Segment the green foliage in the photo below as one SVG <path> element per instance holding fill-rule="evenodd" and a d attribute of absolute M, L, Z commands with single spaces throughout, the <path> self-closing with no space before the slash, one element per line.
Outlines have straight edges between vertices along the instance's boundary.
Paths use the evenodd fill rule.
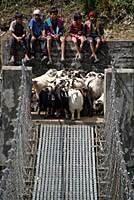
<path fill-rule="evenodd" d="M 0 3 L 0 9 L 3 11 L 10 11 L 12 12 L 18 10 L 23 10 L 23 7 L 26 5 L 30 7 L 30 8 L 34 6 L 38 6 L 46 4 L 53 5 L 58 5 L 56 4 L 63 6 L 63 9 L 67 10 L 68 9 L 69 10 L 72 5 L 77 5 L 78 11 L 80 11 L 86 15 L 92 10 L 95 10 L 100 14 L 108 16 L 109 18 L 116 19 L 122 19 L 127 14 L 133 14 L 134 12 L 134 0 L 57 0 L 59 1 L 53 0 L 1 0 Z"/>
<path fill-rule="evenodd" d="M 51 4 L 51 5 L 55 3 L 55 0 L 2 0 L 0 6 L 2 9 L 9 10 L 16 10 L 16 5 L 20 10 L 22 9 L 24 5 L 34 6 L 38 6 L 43 3 L 45 2 Z"/>
<path fill-rule="evenodd" d="M 132 0 L 98 0 L 94 1 L 96 2 L 96 9 L 100 12 L 101 12 L 111 18 L 123 18 L 126 14 L 133 13 L 134 11 L 134 1 Z"/>
<path fill-rule="evenodd" d="M 134 0 L 81 0 L 75 0 L 76 3 L 80 5 L 82 12 L 83 10 L 86 15 L 89 11 L 94 10 L 95 10 L 100 14 L 108 16 L 110 18 L 114 19 L 114 18 L 118 19 L 122 19 L 124 18 L 126 14 L 133 14 L 134 10 Z"/>
<path fill-rule="evenodd" d="M 82 9 L 85 13 L 85 14 L 90 13 L 88 12 L 95 9 L 95 0 L 81 0 L 83 1 L 79 0 L 75 0 L 76 3 L 80 4 Z"/>

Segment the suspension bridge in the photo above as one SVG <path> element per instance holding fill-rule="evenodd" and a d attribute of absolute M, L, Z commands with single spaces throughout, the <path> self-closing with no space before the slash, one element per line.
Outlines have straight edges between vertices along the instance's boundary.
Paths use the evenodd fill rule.
<path fill-rule="evenodd" d="M 22 65 L 21 70 L 21 74 L 17 112 L 16 118 L 12 121 L 14 137 L 10 142 L 11 147 L 8 151 L 8 158 L 6 161 L 6 167 L 2 170 L 2 174 L 0 182 L 0 200 L 51 200 L 51 199 L 58 200 L 62 199 L 67 200 L 98 200 L 134 200 L 134 176 L 130 177 L 124 155 L 124 151 L 122 141 L 123 137 L 119 125 L 121 117 L 120 113 L 118 109 L 118 104 L 121 103 L 125 106 L 122 102 L 117 101 L 117 96 L 119 99 L 119 95 L 117 91 L 117 79 L 118 71 L 115 67 L 114 63 L 111 64 L 111 76 L 110 87 L 108 95 L 109 102 L 107 102 L 107 112 L 105 116 L 105 120 L 100 123 L 93 122 L 79 123 L 75 122 L 75 124 L 68 122 L 67 124 L 59 120 L 57 124 L 52 120 L 49 124 L 47 122 L 32 121 L 29 112 L 29 106 L 26 81 L 27 83 L 27 67 Z M 122 93 L 124 102 L 127 98 L 131 99 L 132 97 L 130 93 L 125 94 L 126 88 L 124 88 Z"/>

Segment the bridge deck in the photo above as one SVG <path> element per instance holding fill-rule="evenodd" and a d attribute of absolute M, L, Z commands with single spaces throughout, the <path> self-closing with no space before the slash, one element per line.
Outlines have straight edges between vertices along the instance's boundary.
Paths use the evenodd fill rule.
<path fill-rule="evenodd" d="M 44 115 L 43 114 L 39 115 L 38 116 L 37 112 L 33 112 L 31 113 L 32 119 L 32 121 L 35 123 L 40 122 L 38 123 L 49 124 L 68 124 L 73 125 L 75 124 L 80 125 L 84 124 L 83 125 L 95 124 L 104 123 L 104 116 L 100 116 L 86 117 L 88 116 L 84 117 L 80 117 L 82 118 L 79 120 L 72 121 L 71 119 L 60 118 L 58 119 L 54 118 L 56 119 L 52 118 L 44 118 Z"/>
<path fill-rule="evenodd" d="M 44 125 L 42 124 L 40 128 L 40 135 L 38 151 L 36 167 L 36 171 L 34 188 L 32 200 L 52 200 L 50 199 L 57 200 L 63 199 L 66 200 L 97 200 L 97 195 L 96 172 L 95 156 L 94 143 L 94 139 L 95 127 L 87 125 Z"/>

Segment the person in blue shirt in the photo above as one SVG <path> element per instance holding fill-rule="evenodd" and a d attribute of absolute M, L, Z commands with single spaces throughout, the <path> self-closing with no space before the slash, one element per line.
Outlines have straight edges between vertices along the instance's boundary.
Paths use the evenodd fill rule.
<path fill-rule="evenodd" d="M 46 42 L 45 27 L 43 20 L 41 18 L 41 14 L 40 10 L 36 9 L 38 10 L 34 10 L 33 14 L 34 16 L 35 17 L 31 19 L 29 24 L 30 32 L 30 40 L 32 43 L 32 49 L 31 54 L 33 58 L 35 57 L 36 45 L 36 41 L 38 40 L 40 41 L 41 49 L 41 57 L 42 57 L 41 61 L 43 61 L 47 58 L 46 55 Z"/>

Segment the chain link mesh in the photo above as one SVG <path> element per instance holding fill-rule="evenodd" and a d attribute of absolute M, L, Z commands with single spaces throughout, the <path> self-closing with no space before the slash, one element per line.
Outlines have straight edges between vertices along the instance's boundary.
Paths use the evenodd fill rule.
<path fill-rule="evenodd" d="M 115 72 L 117 73 L 115 68 L 115 64 L 113 61 L 112 66 L 112 76 L 110 92 L 109 101 L 108 103 L 109 107 L 107 113 L 107 117 L 105 123 L 105 127 L 102 127 L 103 131 L 103 138 L 106 142 L 104 143 L 103 148 L 101 148 L 102 152 L 105 156 L 102 162 L 101 163 L 101 167 L 105 169 L 106 170 L 103 177 L 100 177 L 100 182 L 104 182 L 106 187 L 105 188 L 104 195 L 106 199 L 115 200 L 133 200 L 134 198 L 134 191 L 132 187 L 132 182 L 130 182 L 130 180 L 128 176 L 128 172 L 126 166 L 126 162 L 124 159 L 124 155 L 122 147 L 121 136 L 120 130 L 119 127 L 119 112 L 117 109 L 116 103 L 115 88 L 116 85 Z"/>
<path fill-rule="evenodd" d="M 5 200 L 23 200 L 24 198 L 25 193 L 26 189 L 26 183 L 25 183 L 28 177 L 28 172 L 27 174 L 26 166 L 28 166 L 29 162 L 29 158 L 27 152 L 31 152 L 31 147 L 29 142 L 29 138 L 31 133 L 31 123 L 29 109 L 28 105 L 29 105 L 28 91 L 26 89 L 26 71 L 27 69 L 23 64 L 22 69 L 21 84 L 19 90 L 19 95 L 20 93 L 18 100 L 19 101 L 18 105 L 16 118 L 13 122 L 14 130 L 13 129 L 14 137 L 11 142 L 11 148 L 8 152 L 8 159 L 6 162 L 6 167 L 3 171 L 3 174 L 2 179 L 0 185 L 0 190 L 1 196 L 0 194 L 0 199 Z"/>

